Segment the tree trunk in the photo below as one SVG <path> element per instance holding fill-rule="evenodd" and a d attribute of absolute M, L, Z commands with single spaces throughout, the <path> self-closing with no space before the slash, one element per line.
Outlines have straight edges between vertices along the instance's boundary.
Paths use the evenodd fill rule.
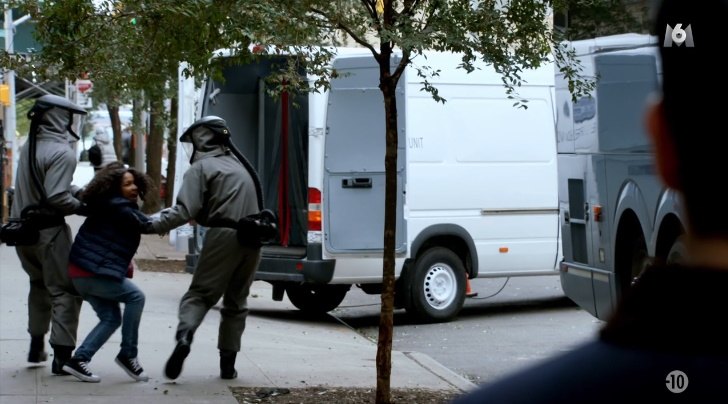
<path fill-rule="evenodd" d="M 150 129 L 146 151 L 146 172 L 153 182 L 155 191 L 148 193 L 144 205 L 144 211 L 148 213 L 155 212 L 160 210 L 161 200 L 160 202 L 161 178 L 161 162 L 165 128 L 164 107 L 164 99 L 157 95 L 150 96 Z"/>
<path fill-rule="evenodd" d="M 167 139 L 167 145 L 168 153 L 167 157 L 168 161 L 166 177 L 167 179 L 166 183 L 165 206 L 166 207 L 172 206 L 174 201 L 174 181 L 176 173 L 176 160 L 177 138 L 177 112 L 178 105 L 176 96 L 171 99 L 171 107 L 169 129 L 169 135 Z"/>
<path fill-rule="evenodd" d="M 118 161 L 122 161 L 123 152 L 122 147 L 122 140 L 121 123 L 119 113 L 119 106 L 117 105 L 107 104 L 107 108 L 110 119 L 111 124 L 113 133 L 113 138 L 112 140 L 116 156 Z"/>
<path fill-rule="evenodd" d="M 391 48 L 383 43 L 380 62 L 380 88 L 383 94 L 385 111 L 386 129 L 385 180 L 385 211 L 384 230 L 383 275 L 377 356 L 376 360 L 377 370 L 376 404 L 389 404 L 391 400 L 391 357 L 393 333 L 393 317 L 395 274 L 394 269 L 394 254 L 396 229 L 397 171 L 397 157 L 398 139 L 397 132 L 396 83 L 391 77 L 390 66 Z"/>

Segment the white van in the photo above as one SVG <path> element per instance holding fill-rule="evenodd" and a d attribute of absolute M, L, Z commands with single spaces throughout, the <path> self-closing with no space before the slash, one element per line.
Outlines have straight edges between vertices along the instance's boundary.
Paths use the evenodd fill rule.
<path fill-rule="evenodd" d="M 397 228 L 396 233 L 396 303 L 421 321 L 446 321 L 456 316 L 465 301 L 466 278 L 556 275 L 560 252 L 559 241 L 553 63 L 521 74 L 525 82 L 517 90 L 529 108 L 514 108 L 514 100 L 507 98 L 500 75 L 486 66 L 469 74 L 455 67 L 462 61 L 458 55 L 434 52 L 414 61 L 441 71 L 430 81 L 447 103 L 438 103 L 424 90 L 415 68 L 407 68 L 399 83 L 397 105 L 399 114 Z M 337 308 L 353 284 L 370 293 L 381 292 L 385 185 L 385 136 L 383 95 L 378 88 L 378 65 L 366 49 L 346 49 L 336 56 L 332 65 L 339 73 L 329 92 L 269 97 L 263 80 L 283 57 L 273 57 L 254 64 L 230 66 L 224 70 L 224 82 L 208 80 L 200 93 L 197 116 L 216 115 L 226 119 L 236 145 L 257 168 L 263 185 L 266 207 L 278 212 L 281 233 L 278 245 L 265 247 L 256 279 L 272 283 L 274 299 L 281 300 L 285 290 L 291 302 L 301 310 L 324 312 Z"/>

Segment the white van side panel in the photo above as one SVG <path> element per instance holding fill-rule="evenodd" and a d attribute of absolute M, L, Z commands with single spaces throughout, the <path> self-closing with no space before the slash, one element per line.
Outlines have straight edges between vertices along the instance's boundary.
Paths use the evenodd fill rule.
<path fill-rule="evenodd" d="M 340 254 L 336 256 L 337 263 L 335 275 L 330 283 L 335 284 L 378 283 L 382 281 L 383 267 L 383 255 L 381 253 L 375 254 L 361 255 L 363 254 L 349 255 Z M 405 261 L 404 257 L 399 257 L 395 259 L 395 277 L 399 277 Z"/>
<path fill-rule="evenodd" d="M 398 123 L 404 130 L 407 161 L 404 199 L 407 251 L 396 258 L 395 272 L 399 277 L 405 258 L 413 258 L 409 249 L 419 234 L 430 226 L 446 223 L 457 225 L 465 229 L 473 239 L 477 250 L 480 277 L 537 274 L 555 272 L 559 246 L 556 147 L 553 96 L 554 74 L 553 65 L 547 65 L 537 71 L 522 74 L 529 81 L 518 89 L 518 95 L 528 100 L 528 109 L 514 107 L 514 100 L 507 97 L 499 74 L 485 69 L 466 74 L 462 69 L 453 69 L 458 65 L 457 56 L 448 54 L 428 55 L 427 65 L 441 69 L 440 75 L 430 81 L 447 101 L 444 105 L 433 100 L 430 94 L 423 91 L 420 80 L 410 67 L 405 75 L 405 110 Z M 382 272 L 381 252 L 332 254 L 324 249 L 323 258 L 336 260 L 335 274 L 331 282 L 344 284 L 381 282 Z M 320 182 L 320 176 L 310 174 L 310 186 Z"/>
<path fill-rule="evenodd" d="M 558 248 L 558 228 L 556 147 L 551 88 L 547 86 L 521 87 L 519 95 L 528 100 L 528 109 L 513 107 L 514 100 L 506 98 L 502 85 L 438 84 L 439 94 L 448 100 L 445 105 L 435 102 L 429 94 L 419 91 L 419 82 L 408 85 L 407 114 L 408 178 L 406 192 L 407 232 L 409 245 L 427 227 L 441 223 L 451 223 L 467 229 L 475 244 L 480 264 L 479 276 L 487 276 L 494 273 L 554 270 Z"/>

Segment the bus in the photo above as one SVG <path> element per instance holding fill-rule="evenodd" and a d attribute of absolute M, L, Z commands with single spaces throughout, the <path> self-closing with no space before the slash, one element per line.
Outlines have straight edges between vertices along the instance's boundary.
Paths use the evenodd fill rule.
<path fill-rule="evenodd" d="M 559 266 L 561 285 L 567 297 L 599 319 L 607 320 L 621 296 L 651 262 L 678 262 L 684 254 L 684 216 L 676 192 L 662 185 L 653 165 L 653 155 L 644 120 L 647 104 L 659 89 L 661 74 L 657 37 L 638 34 L 623 34 L 570 42 L 583 68 L 582 75 L 596 80 L 596 86 L 590 95 L 573 100 L 564 77 L 556 76 L 557 139 L 559 218 L 562 231 L 563 258 Z"/>

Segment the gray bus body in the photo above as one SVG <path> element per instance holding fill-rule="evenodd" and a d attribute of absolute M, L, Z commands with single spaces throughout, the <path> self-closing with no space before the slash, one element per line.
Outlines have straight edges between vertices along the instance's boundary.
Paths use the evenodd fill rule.
<path fill-rule="evenodd" d="M 652 151 L 644 123 L 645 110 L 650 98 L 657 92 L 661 77 L 656 38 L 645 35 L 627 34 L 572 42 L 586 75 L 599 79 L 592 95 L 573 102 L 565 80 L 557 75 L 556 86 L 557 130 L 560 222 L 562 227 L 563 260 L 560 266 L 561 285 L 566 295 L 581 307 L 600 319 L 608 318 L 620 296 L 650 262 L 677 260 L 682 249 L 683 218 L 676 193 L 662 185 L 654 169 Z"/>

